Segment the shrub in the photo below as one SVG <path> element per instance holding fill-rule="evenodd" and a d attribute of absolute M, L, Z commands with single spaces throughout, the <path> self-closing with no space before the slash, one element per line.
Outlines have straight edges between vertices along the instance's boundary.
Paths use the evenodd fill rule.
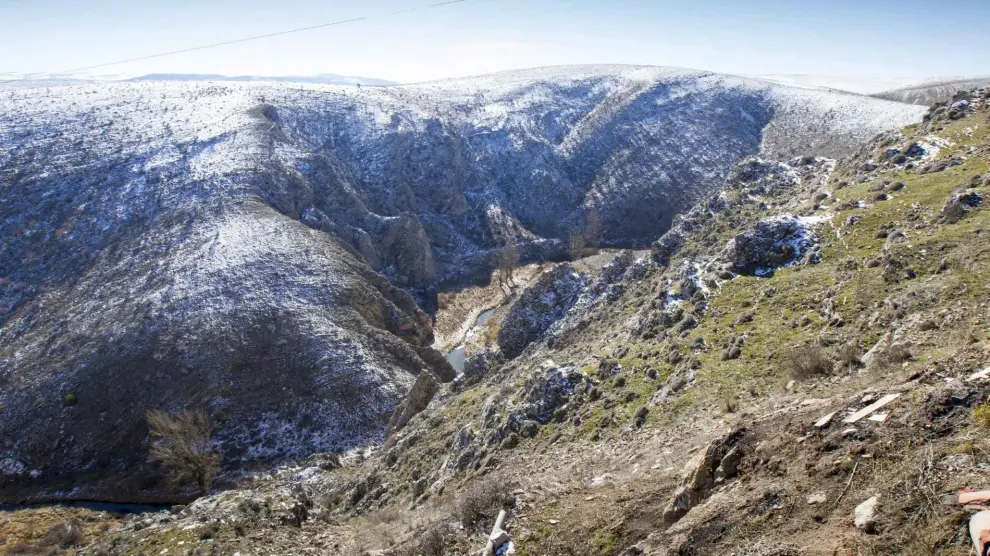
<path fill-rule="evenodd" d="M 77 396 L 73 393 L 68 393 L 63 396 L 63 405 L 68 406 L 75 406 L 78 402 Z"/>
<path fill-rule="evenodd" d="M 641 427 L 645 424 L 649 411 L 648 407 L 644 406 L 640 406 L 636 411 L 634 417 L 634 424 L 637 428 Z"/>
<path fill-rule="evenodd" d="M 212 419 L 201 410 L 185 410 L 175 416 L 156 410 L 148 412 L 146 417 L 150 434 L 153 440 L 149 452 L 149 460 L 160 462 L 172 471 L 174 480 L 179 483 L 190 480 L 195 482 L 201 494 L 205 494 L 211 485 L 220 463 L 220 454 L 213 446 L 211 439 L 214 429 Z"/>
<path fill-rule="evenodd" d="M 984 428 L 990 428 L 990 402 L 986 402 L 975 406 L 972 412 L 972 417 L 974 424 Z"/>
<path fill-rule="evenodd" d="M 199 536 L 200 540 L 207 540 L 211 539 L 215 537 L 219 531 L 219 526 L 215 523 L 211 523 L 199 529 Z"/>
<path fill-rule="evenodd" d="M 81 524 L 78 520 L 72 520 L 52 526 L 45 534 L 39 543 L 43 546 L 58 546 L 59 548 L 66 549 L 77 545 L 82 541 L 83 535 Z"/>
<path fill-rule="evenodd" d="M 465 528 L 470 528 L 484 519 L 493 518 L 498 511 L 511 506 L 515 502 L 511 492 L 511 484 L 503 478 L 491 478 L 463 493 L 457 501 L 457 513 L 458 517 Z"/>
<path fill-rule="evenodd" d="M 838 357 L 843 366 L 850 368 L 858 367 L 861 363 L 859 346 L 854 342 L 850 342 L 843 345 L 839 350 Z"/>
<path fill-rule="evenodd" d="M 908 347 L 901 343 L 889 342 L 877 355 L 875 359 L 876 365 L 881 368 L 887 367 L 898 364 L 911 359 L 912 355 Z"/>
<path fill-rule="evenodd" d="M 802 380 L 830 373 L 833 369 L 833 363 L 825 351 L 817 344 L 809 343 L 792 349 L 789 354 L 788 361 L 791 379 Z"/>
<path fill-rule="evenodd" d="M 452 534 L 452 528 L 450 524 L 446 522 L 436 522 L 428 527 L 419 537 L 418 541 L 413 548 L 409 551 L 410 556 L 443 556 L 445 553 L 445 545 L 446 539 Z"/>

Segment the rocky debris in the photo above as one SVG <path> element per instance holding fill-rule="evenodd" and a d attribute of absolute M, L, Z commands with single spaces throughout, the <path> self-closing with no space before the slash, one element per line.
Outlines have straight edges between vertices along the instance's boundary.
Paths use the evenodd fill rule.
<path fill-rule="evenodd" d="M 941 172 L 949 168 L 961 165 L 965 161 L 961 158 L 956 156 L 946 159 L 937 159 L 918 168 L 918 174 L 928 174 Z"/>
<path fill-rule="evenodd" d="M 516 357 L 530 344 L 539 340 L 552 325 L 563 317 L 575 304 L 588 281 L 586 276 L 576 272 L 569 264 L 562 264 L 543 274 L 514 301 L 500 327 L 498 337 L 498 346 L 507 359 Z"/>
<path fill-rule="evenodd" d="M 746 192 L 762 195 L 770 195 L 792 187 L 799 182 L 799 177 L 790 165 L 779 162 L 770 161 L 757 157 L 750 157 L 736 164 L 725 181 L 730 186 L 741 184 L 746 186 Z"/>
<path fill-rule="evenodd" d="M 888 249 L 884 249 L 875 266 L 879 266 L 883 269 L 881 275 L 883 280 L 888 283 L 896 283 L 905 279 L 913 279 L 917 277 L 916 273 L 913 269 L 891 253 Z"/>
<path fill-rule="evenodd" d="M 601 269 L 599 276 L 589 288 L 589 296 L 594 297 L 603 296 L 606 302 L 610 302 L 616 300 L 624 292 L 624 287 L 621 281 L 636 261 L 635 255 L 629 250 L 623 250 Z"/>
<path fill-rule="evenodd" d="M 859 529 L 867 533 L 872 533 L 876 532 L 875 528 L 876 522 L 877 506 L 879 503 L 879 496 L 873 496 L 858 505 L 854 511 L 854 525 Z"/>
<path fill-rule="evenodd" d="M 763 276 L 772 273 L 773 269 L 789 265 L 802 260 L 813 264 L 820 260 L 817 249 L 819 238 L 811 228 L 812 220 L 785 215 L 780 217 L 759 222 L 753 230 L 739 235 L 730 242 L 726 255 L 732 263 L 735 270 L 742 274 Z"/>
<path fill-rule="evenodd" d="M 715 486 L 717 479 L 731 479 L 737 474 L 742 452 L 738 444 L 745 432 L 743 428 L 713 440 L 687 464 L 684 479 L 663 511 L 663 521 L 668 526 L 674 523 L 685 515 L 696 505 L 709 495 L 709 491 Z"/>
<path fill-rule="evenodd" d="M 973 208 L 977 207 L 982 203 L 983 197 L 980 193 L 967 189 L 954 192 L 943 207 L 941 221 L 948 224 L 956 223 L 964 218 Z"/>
<path fill-rule="evenodd" d="M 428 405 L 440 388 L 440 383 L 432 373 L 424 369 L 417 375 L 416 379 L 405 400 L 396 407 L 390 419 L 386 429 L 386 438 L 405 427 L 412 417 L 423 411 Z"/>
<path fill-rule="evenodd" d="M 543 424 L 549 422 L 554 416 L 557 409 L 566 406 L 579 386 L 581 391 L 586 391 L 593 386 L 586 375 L 572 367 L 559 367 L 552 361 L 548 361 L 538 367 L 523 385 L 523 391 L 518 406 L 512 408 L 512 415 L 510 419 L 521 423 L 528 420 Z"/>

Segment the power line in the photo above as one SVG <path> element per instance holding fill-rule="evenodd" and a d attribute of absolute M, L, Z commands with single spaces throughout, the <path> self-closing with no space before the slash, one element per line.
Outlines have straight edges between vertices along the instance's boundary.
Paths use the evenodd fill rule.
<path fill-rule="evenodd" d="M 205 45 L 117 61 L 56 72 L 48 75 L 55 75 L 89 70 L 139 61 L 158 58 L 229 45 L 307 31 L 335 26 L 382 17 L 387 17 L 417 11 L 423 11 L 443 6 L 465 2 L 469 0 L 448 0 L 442 2 L 390 12 L 376 16 L 365 16 L 304 27 L 237 39 Z"/>

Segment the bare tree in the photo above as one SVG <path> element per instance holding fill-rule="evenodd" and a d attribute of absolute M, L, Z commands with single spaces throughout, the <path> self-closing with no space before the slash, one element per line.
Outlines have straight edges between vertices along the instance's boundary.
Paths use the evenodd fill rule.
<path fill-rule="evenodd" d="M 605 232 L 602 218 L 597 209 L 592 208 L 587 215 L 586 224 L 586 230 L 584 238 L 587 245 L 597 251 L 603 241 Z"/>
<path fill-rule="evenodd" d="M 146 416 L 149 430 L 153 440 L 149 452 L 149 460 L 160 462 L 172 471 L 174 479 L 177 483 L 189 480 L 194 480 L 201 494 L 207 494 L 219 466 L 221 455 L 212 445 L 214 425 L 212 420 L 203 410 L 186 410 L 174 415 L 158 410 L 149 411 Z"/>
<path fill-rule="evenodd" d="M 583 234 L 579 231 L 575 231 L 570 234 L 568 242 L 568 252 L 572 260 L 578 260 L 583 256 L 585 245 L 585 240 Z"/>
<path fill-rule="evenodd" d="M 498 272 L 500 288 L 504 286 L 510 290 L 515 286 L 514 279 L 514 270 L 518 267 L 520 260 L 520 256 L 518 246 L 514 243 L 508 243 L 499 251 L 498 258 Z"/>

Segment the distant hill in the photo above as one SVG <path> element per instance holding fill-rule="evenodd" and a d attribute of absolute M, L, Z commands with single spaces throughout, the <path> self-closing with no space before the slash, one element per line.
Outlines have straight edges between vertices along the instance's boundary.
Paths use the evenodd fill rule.
<path fill-rule="evenodd" d="M 990 85 L 990 76 L 983 76 L 941 80 L 914 86 L 893 89 L 877 93 L 870 96 L 888 100 L 926 106 L 949 100 L 958 90 L 966 90 Z"/>
<path fill-rule="evenodd" d="M 130 79 L 130 81 L 223 81 L 246 82 L 288 82 L 342 85 L 383 86 L 397 85 L 397 82 L 375 78 L 334 74 L 327 73 L 309 76 L 256 76 L 252 75 L 228 76 L 217 74 L 149 74 Z"/>
<path fill-rule="evenodd" d="M 110 82 L 184 81 L 265 82 L 299 83 L 333 85 L 390 86 L 399 83 L 383 79 L 327 73 L 307 76 L 268 76 L 248 75 L 230 76 L 219 74 L 172 74 L 166 73 L 141 75 L 76 73 L 44 74 L 40 73 L 30 74 L 0 73 L 0 89 L 13 89 L 76 85 L 89 83 Z"/>

